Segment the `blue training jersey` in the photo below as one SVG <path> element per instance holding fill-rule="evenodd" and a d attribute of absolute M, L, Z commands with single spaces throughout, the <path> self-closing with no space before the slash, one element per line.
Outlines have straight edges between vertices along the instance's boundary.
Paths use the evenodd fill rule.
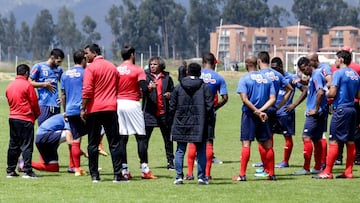
<path fill-rule="evenodd" d="M 275 70 L 271 68 L 263 68 L 265 69 L 261 69 L 260 72 L 267 76 L 267 77 L 271 79 L 271 80 L 274 84 L 275 91 L 276 93 L 276 98 L 278 95 L 279 91 L 281 87 L 285 87 L 289 83 L 282 74 Z"/>
<path fill-rule="evenodd" d="M 357 93 L 360 89 L 359 76 L 354 70 L 348 67 L 343 68 L 339 69 L 338 70 L 334 72 L 331 84 L 331 86 L 336 86 L 337 88 L 337 93 L 333 102 L 333 104 L 334 108 L 343 107 L 353 107 L 354 105 L 354 99 Z"/>
<path fill-rule="evenodd" d="M 328 64 L 324 63 L 320 63 L 318 67 L 316 68 L 316 72 L 317 71 L 321 72 L 324 77 L 329 76 L 327 75 L 332 75 L 331 68 Z"/>
<path fill-rule="evenodd" d="M 326 81 L 324 76 L 318 71 L 313 71 L 313 72 L 309 81 L 308 88 L 307 98 L 306 105 L 306 112 L 308 112 L 310 110 L 315 110 L 316 108 L 316 100 L 317 92 L 319 89 L 323 89 L 324 90 L 324 95 L 321 102 L 320 107 L 318 112 L 323 112 L 325 108 L 326 102 L 325 90 L 324 89 L 326 89 Z"/>
<path fill-rule="evenodd" d="M 201 73 L 201 79 L 203 79 L 204 83 L 206 83 L 210 88 L 213 95 L 214 96 L 218 93 L 220 94 L 218 95 L 223 95 L 228 94 L 227 86 L 225 81 L 223 77 L 215 71 L 210 69 L 204 68 L 202 68 Z"/>
<path fill-rule="evenodd" d="M 55 88 L 55 92 L 51 92 L 47 89 L 41 87 L 37 88 L 38 93 L 39 105 L 42 106 L 50 106 L 59 107 L 58 98 L 59 100 L 58 89 L 58 83 L 60 80 L 63 71 L 61 67 L 51 67 L 45 62 L 40 62 L 42 63 L 35 64 L 32 68 L 30 72 L 30 76 L 29 77 L 33 80 L 37 82 L 51 82 L 51 83 Z"/>
<path fill-rule="evenodd" d="M 84 68 L 80 66 L 74 66 L 74 67 L 68 70 L 62 75 L 61 80 L 61 90 L 65 90 L 66 98 L 66 102 L 65 111 L 67 116 L 69 116 L 80 115 L 80 111 L 82 99 L 82 89 L 84 73 Z"/>
<path fill-rule="evenodd" d="M 274 85 L 270 78 L 260 72 L 254 71 L 252 71 L 241 77 L 238 83 L 237 92 L 238 94 L 245 93 L 248 97 L 249 101 L 257 108 L 261 108 L 269 99 L 271 94 L 272 95 L 276 95 Z M 245 105 L 242 106 L 242 111 L 249 111 L 250 109 Z"/>
<path fill-rule="evenodd" d="M 70 130 L 69 122 L 65 121 L 64 116 L 62 113 L 60 113 L 49 118 L 42 123 L 38 128 L 36 135 L 43 134 L 49 132 L 57 131 L 66 129 Z"/>
<path fill-rule="evenodd" d="M 293 83 L 294 80 L 299 78 L 300 77 L 296 74 L 291 74 L 287 72 L 285 72 L 284 77 L 293 88 L 295 90 L 296 88 L 301 89 L 302 86 L 301 83 Z M 295 93 L 295 91 L 293 91 L 290 96 L 288 101 L 278 110 L 277 111 L 277 115 L 280 116 L 285 116 L 292 112 L 285 112 L 285 107 L 291 104 L 292 104 Z M 285 87 L 281 87 L 278 94 L 275 105 L 278 105 L 283 99 L 285 95 L 286 91 L 285 92 Z M 294 111 L 295 111 L 295 109 L 291 110 Z"/>

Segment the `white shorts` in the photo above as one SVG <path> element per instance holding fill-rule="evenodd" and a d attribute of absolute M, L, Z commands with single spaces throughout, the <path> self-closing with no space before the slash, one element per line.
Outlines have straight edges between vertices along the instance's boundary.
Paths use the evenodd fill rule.
<path fill-rule="evenodd" d="M 145 124 L 143 111 L 142 111 L 140 102 L 139 101 L 127 100 L 123 100 L 119 99 L 118 101 L 117 99 L 117 110 L 119 127 L 119 131 L 120 135 L 132 135 L 136 134 L 141 135 L 145 135 Z"/>

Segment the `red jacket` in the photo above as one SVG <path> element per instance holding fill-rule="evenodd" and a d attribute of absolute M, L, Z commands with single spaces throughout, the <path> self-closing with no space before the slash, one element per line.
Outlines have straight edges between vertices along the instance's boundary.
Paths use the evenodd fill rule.
<path fill-rule="evenodd" d="M 28 121 L 34 123 L 40 114 L 40 109 L 38 103 L 38 99 L 36 93 L 32 84 L 28 81 L 26 77 L 19 75 L 17 75 L 14 81 L 10 83 L 6 89 L 6 96 L 8 101 L 10 112 L 9 118 L 23 120 Z"/>
<path fill-rule="evenodd" d="M 84 73 L 83 86 L 82 94 L 82 98 L 90 99 L 86 106 L 86 112 L 91 113 L 103 111 L 117 111 L 117 101 L 116 97 L 117 93 L 117 88 L 119 81 L 120 76 L 115 66 L 110 62 L 106 60 L 101 56 L 97 56 L 92 63 L 87 66 Z"/>

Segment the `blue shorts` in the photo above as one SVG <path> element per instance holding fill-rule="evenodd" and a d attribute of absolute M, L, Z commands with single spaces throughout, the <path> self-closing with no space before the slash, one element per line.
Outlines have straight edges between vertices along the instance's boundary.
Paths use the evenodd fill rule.
<path fill-rule="evenodd" d="M 328 121 L 330 106 L 330 104 L 326 104 L 324 110 L 325 117 L 324 120 L 325 118 L 325 123 L 324 127 L 323 132 L 327 132 L 328 125 Z"/>
<path fill-rule="evenodd" d="M 49 163 L 51 161 L 58 161 L 58 155 L 57 150 L 59 146 L 62 132 L 60 129 L 59 131 L 55 131 L 49 132 L 42 134 L 37 134 L 35 139 L 35 143 L 45 163 Z"/>
<path fill-rule="evenodd" d="M 288 113 L 288 115 L 278 116 L 277 117 L 276 123 L 272 126 L 272 132 L 276 133 L 277 134 L 281 134 L 285 136 L 291 136 L 295 135 L 295 111 L 291 111 L 293 112 Z"/>
<path fill-rule="evenodd" d="M 274 106 L 272 106 L 266 110 L 267 116 L 268 116 L 268 120 L 270 127 L 271 132 L 274 133 L 276 133 L 272 130 L 274 130 L 273 127 L 274 126 L 276 125 L 278 119 L 276 114 L 277 110 Z"/>
<path fill-rule="evenodd" d="M 263 122 L 252 112 L 248 111 L 244 111 L 242 114 L 241 123 L 241 131 L 240 140 L 243 141 L 254 141 L 255 137 L 259 142 L 263 142 L 269 140 L 270 140 L 270 130 L 269 121 Z"/>
<path fill-rule="evenodd" d="M 87 134 L 87 129 L 85 124 L 81 119 L 79 115 L 75 115 L 77 116 L 67 116 L 68 121 L 70 126 L 71 134 L 72 132 L 73 138 L 74 140 L 79 138 Z"/>
<path fill-rule="evenodd" d="M 303 135 L 311 137 L 311 138 L 313 141 L 317 141 L 321 139 L 322 137 L 323 132 L 325 124 L 325 119 L 326 113 L 322 112 L 321 112 L 316 115 L 308 116 L 307 114 L 305 121 L 303 133 Z"/>
<path fill-rule="evenodd" d="M 330 131 L 329 140 L 334 140 L 342 142 L 353 141 L 354 141 L 356 127 L 356 111 L 354 107 L 339 107 L 341 108 L 334 109 L 333 114 L 330 125 Z"/>
<path fill-rule="evenodd" d="M 38 120 L 38 126 L 40 126 L 43 121 L 44 123 L 44 121 L 52 116 L 60 113 L 60 107 L 46 106 L 40 106 L 40 113 L 41 113 L 37 120 Z"/>

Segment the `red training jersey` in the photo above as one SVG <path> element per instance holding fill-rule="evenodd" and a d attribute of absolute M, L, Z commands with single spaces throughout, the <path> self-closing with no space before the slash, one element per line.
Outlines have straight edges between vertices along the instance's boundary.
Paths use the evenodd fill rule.
<path fill-rule="evenodd" d="M 129 62 L 125 62 L 118 66 L 117 69 L 120 74 L 120 80 L 119 84 L 118 89 L 117 99 L 124 99 L 138 101 L 141 99 L 141 92 L 139 84 L 139 81 L 144 80 L 146 80 L 146 76 L 144 70 L 140 67 L 136 65 Z"/>
<path fill-rule="evenodd" d="M 106 60 L 101 56 L 97 56 L 92 63 L 91 63 L 85 68 L 83 83 L 82 98 L 91 99 L 86 106 L 86 112 L 91 113 L 103 111 L 116 111 L 117 107 L 116 97 L 117 91 L 117 86 L 119 82 L 119 74 L 114 64 Z"/>
<path fill-rule="evenodd" d="M 27 121 L 34 123 L 40 114 L 40 108 L 38 103 L 38 99 L 34 88 L 32 84 L 28 81 L 26 77 L 19 75 L 17 75 L 14 81 L 10 83 L 6 89 L 5 93 L 7 98 L 10 110 L 9 118 L 22 120 Z"/>

